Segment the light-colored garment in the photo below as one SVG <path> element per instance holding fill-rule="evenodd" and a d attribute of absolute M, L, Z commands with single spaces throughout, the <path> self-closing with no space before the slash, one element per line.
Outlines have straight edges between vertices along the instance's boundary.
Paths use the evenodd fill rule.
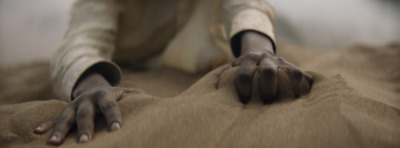
<path fill-rule="evenodd" d="M 61 99 L 70 101 L 73 88 L 81 75 L 91 67 L 102 74 L 112 85 L 116 85 L 120 80 L 121 72 L 118 66 L 112 60 L 118 63 L 129 63 L 142 62 L 158 55 L 164 65 L 192 73 L 209 69 L 225 63 L 234 58 L 232 51 L 236 56 L 240 55 L 240 41 L 234 41 L 235 37 L 242 32 L 248 30 L 258 31 L 274 41 L 272 22 L 274 18 L 273 9 L 265 0 L 165 0 L 161 1 L 155 0 L 77 0 L 72 7 L 70 24 L 63 43 L 53 57 L 51 71 L 55 92 Z"/>

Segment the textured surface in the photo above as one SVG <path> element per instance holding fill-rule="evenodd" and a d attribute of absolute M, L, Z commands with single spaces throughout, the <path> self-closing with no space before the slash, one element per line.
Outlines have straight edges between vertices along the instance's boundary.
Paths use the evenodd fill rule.
<path fill-rule="evenodd" d="M 123 70 L 124 75 L 121 87 L 133 87 L 137 90 L 130 94 L 125 95 L 119 103 L 124 123 L 120 131 L 111 133 L 107 132 L 104 119 L 100 117 L 96 119 L 96 131 L 92 142 L 85 144 L 78 144 L 76 130 L 71 132 L 61 147 L 400 147 L 400 64 L 400 44 L 393 44 L 381 47 L 355 46 L 344 50 L 321 54 L 302 49 L 292 45 L 279 45 L 279 54 L 308 72 L 315 77 L 311 93 L 296 99 L 285 93 L 288 88 L 286 76 L 280 77 L 279 90 L 279 100 L 269 105 L 263 105 L 256 96 L 246 105 L 241 104 L 238 100 L 233 83 L 234 69 L 227 71 L 220 80 L 219 89 L 215 87 L 220 68 L 205 75 L 186 75 L 170 70 L 160 70 L 136 72 L 129 70 Z M 48 64 L 32 64 L 13 67 L 0 68 L 0 117 L 0 145 L 7 147 L 45 147 L 49 133 L 42 135 L 35 135 L 32 130 L 41 123 L 48 120 L 60 113 L 67 103 L 54 98 L 51 92 L 48 77 Z"/>

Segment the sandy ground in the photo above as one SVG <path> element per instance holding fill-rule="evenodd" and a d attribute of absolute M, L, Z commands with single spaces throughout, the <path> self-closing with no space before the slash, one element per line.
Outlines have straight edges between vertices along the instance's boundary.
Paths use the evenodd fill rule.
<path fill-rule="evenodd" d="M 228 70 L 221 77 L 217 88 L 217 77 L 222 67 L 203 75 L 186 75 L 178 72 L 165 69 L 146 71 L 135 71 L 123 69 L 124 77 L 120 86 L 135 89 L 132 93 L 125 94 L 118 104 L 122 112 L 123 122 L 122 129 L 116 132 L 108 133 L 103 116 L 96 118 L 95 134 L 92 142 L 78 145 L 76 127 L 71 131 L 61 147 L 173 147 L 177 148 L 196 147 L 321 147 L 363 147 L 396 148 L 400 147 L 400 85 L 400 71 L 399 67 L 400 59 L 400 44 L 376 47 L 360 45 L 343 50 L 326 53 L 317 53 L 291 45 L 279 44 L 280 51 L 279 55 L 284 57 L 312 75 L 314 79 L 311 92 L 296 99 L 291 91 L 289 78 L 281 72 L 278 78 L 278 96 L 276 101 L 269 105 L 263 105 L 255 90 L 251 101 L 246 105 L 240 104 L 234 85 L 235 68 Z M 0 147 L 54 147 L 46 145 L 46 140 L 50 137 L 50 132 L 43 135 L 37 135 L 32 132 L 40 123 L 50 120 L 60 113 L 68 103 L 55 98 L 51 90 L 48 74 L 49 63 L 32 63 L 0 69 L 0 143 Z M 257 82 L 253 89 L 257 90 Z"/>
<path fill-rule="evenodd" d="M 166 69 L 147 71 L 135 71 L 123 69 L 124 76 L 120 86 L 135 89 L 134 93 L 126 94 L 119 103 L 124 123 L 120 131 L 108 133 L 104 119 L 100 117 L 96 119 L 95 137 L 91 143 L 78 145 L 76 129 L 70 132 L 62 147 L 286 147 L 400 147 L 400 63 L 400 45 L 395 43 L 382 46 L 360 45 L 352 45 L 357 42 L 363 42 L 369 44 L 384 44 L 398 38 L 398 2 L 390 1 L 371 1 L 351 0 L 344 2 L 321 0 L 287 1 L 271 0 L 277 11 L 276 33 L 280 41 L 287 40 L 310 48 L 284 43 L 278 44 L 278 54 L 297 65 L 314 77 L 314 82 L 310 93 L 295 99 L 290 92 L 289 79 L 282 74 L 279 78 L 279 94 L 276 102 L 269 105 L 262 104 L 256 93 L 247 106 L 240 103 L 233 84 L 235 69 L 230 69 L 223 76 L 217 89 L 215 85 L 220 68 L 205 74 L 189 75 Z M 60 113 L 67 103 L 56 98 L 52 92 L 49 77 L 49 64 L 47 60 L 60 43 L 67 24 L 67 10 L 72 0 L 55 1 L 51 0 L 0 0 L 0 76 L 0 147 L 46 147 L 45 142 L 51 134 L 37 135 L 32 132 L 40 123 L 50 120 Z M 43 62 L 31 62 L 43 59 Z"/>

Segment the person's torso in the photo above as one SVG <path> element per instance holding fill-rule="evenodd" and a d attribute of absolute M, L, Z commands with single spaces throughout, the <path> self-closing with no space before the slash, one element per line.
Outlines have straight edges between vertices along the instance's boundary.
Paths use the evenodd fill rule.
<path fill-rule="evenodd" d="M 162 55 L 163 61 L 166 65 L 189 72 L 201 71 L 221 64 L 227 60 L 228 43 L 220 20 L 220 0 L 165 0 L 161 1 L 155 0 L 127 0 L 119 23 L 116 47 L 113 60 L 119 63 L 125 63 L 130 64 L 139 62 L 140 63 L 158 55 Z M 224 51 L 220 50 L 224 47 Z"/>
<path fill-rule="evenodd" d="M 120 19 L 116 44 L 116 50 L 114 54 L 114 59 L 118 62 L 132 62 L 144 60 L 157 54 L 160 54 L 177 32 L 185 23 L 189 17 L 194 6 L 195 0 L 165 0 L 161 1 L 157 0 L 127 0 Z"/>

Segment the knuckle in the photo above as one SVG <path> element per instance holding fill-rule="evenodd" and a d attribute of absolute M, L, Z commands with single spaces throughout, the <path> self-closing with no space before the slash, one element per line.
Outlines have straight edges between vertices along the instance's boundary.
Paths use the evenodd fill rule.
<path fill-rule="evenodd" d="M 80 101 L 88 99 L 88 98 L 93 99 L 97 99 L 107 97 L 107 95 L 109 95 L 112 89 L 105 87 L 95 87 L 90 90 L 85 92 L 75 98 L 74 102 L 80 102 Z"/>
<path fill-rule="evenodd" d="M 92 93 L 91 92 L 90 98 L 96 99 L 100 98 L 104 98 L 107 94 L 107 92 L 105 90 L 101 89 L 97 89 L 97 90 Z"/>
<path fill-rule="evenodd" d="M 297 79 L 301 79 L 303 76 L 302 70 L 301 72 L 299 69 L 294 69 L 293 72 L 293 76 Z"/>
<path fill-rule="evenodd" d="M 288 69 L 286 66 L 280 66 L 277 68 L 287 74 L 289 74 Z"/>
<path fill-rule="evenodd" d="M 244 55 L 242 55 L 244 56 L 240 58 L 241 60 L 252 61 L 258 61 L 263 55 L 262 54 L 252 53 L 248 53 Z"/>
<path fill-rule="evenodd" d="M 253 61 L 257 61 L 264 55 L 260 54 L 262 55 L 258 54 L 248 54 L 248 56 L 249 60 Z"/>
<path fill-rule="evenodd" d="M 105 111 L 107 111 L 117 107 L 118 106 L 116 102 L 114 101 L 106 101 L 105 103 L 100 106 L 100 110 Z"/>
<path fill-rule="evenodd" d="M 276 75 L 276 70 L 270 67 L 264 67 L 266 68 L 262 68 L 260 71 L 261 75 L 264 77 L 272 77 Z"/>

